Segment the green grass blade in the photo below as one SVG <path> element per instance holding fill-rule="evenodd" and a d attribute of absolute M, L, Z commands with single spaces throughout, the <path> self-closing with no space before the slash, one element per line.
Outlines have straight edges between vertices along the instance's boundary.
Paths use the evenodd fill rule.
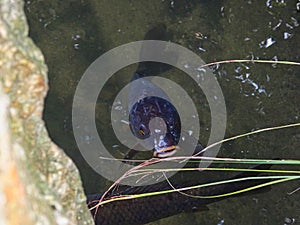
<path fill-rule="evenodd" d="M 94 208 L 98 207 L 105 204 L 115 201 L 119 201 L 132 199 L 137 198 L 147 197 L 170 193 L 177 192 L 181 192 L 189 190 L 194 189 L 205 187 L 212 186 L 229 183 L 238 182 L 249 180 L 270 179 L 275 180 L 273 179 L 277 179 L 278 180 L 268 182 L 266 183 L 247 188 L 237 191 L 214 196 L 195 196 L 189 195 L 190 197 L 199 198 L 215 198 L 228 196 L 237 194 L 255 189 L 266 186 L 278 183 L 286 182 L 291 180 L 300 179 L 300 176 L 263 176 L 259 177 L 248 177 L 233 179 L 222 181 L 220 181 L 209 183 L 186 187 L 175 189 L 163 190 L 165 191 L 149 192 L 140 194 L 124 195 L 99 202 Z"/>
<path fill-rule="evenodd" d="M 219 64 L 237 63 L 257 63 L 274 64 L 279 64 L 295 66 L 300 66 L 300 63 L 298 62 L 288 61 L 284 61 L 266 60 L 260 60 L 242 59 L 234 59 L 230 60 L 227 60 L 219 61 L 205 64 L 200 67 L 206 67 Z"/>

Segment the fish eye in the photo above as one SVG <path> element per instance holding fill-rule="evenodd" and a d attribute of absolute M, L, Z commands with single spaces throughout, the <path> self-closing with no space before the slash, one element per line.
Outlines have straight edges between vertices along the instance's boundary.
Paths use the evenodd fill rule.
<path fill-rule="evenodd" d="M 142 129 L 141 129 L 138 131 L 140 135 L 144 136 L 145 134 L 144 130 Z"/>

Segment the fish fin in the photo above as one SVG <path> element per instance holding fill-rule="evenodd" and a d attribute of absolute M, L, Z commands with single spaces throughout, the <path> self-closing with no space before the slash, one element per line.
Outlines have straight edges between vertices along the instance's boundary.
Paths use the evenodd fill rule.
<path fill-rule="evenodd" d="M 163 63 L 146 61 L 144 62 L 140 62 L 133 78 L 133 80 L 144 77 L 149 76 L 156 76 L 165 72 L 171 69 L 172 67 L 173 66 Z M 171 33 L 167 32 L 167 28 L 165 24 L 161 23 L 157 23 L 145 34 L 144 39 L 145 40 L 155 40 L 166 41 L 171 38 Z M 157 54 L 156 49 L 153 49 L 153 52 L 149 52 L 149 49 L 144 49 L 142 45 L 142 47 L 140 55 L 146 54 L 149 55 L 154 54 L 152 55 Z M 176 55 L 174 53 L 170 52 L 164 52 L 165 56 L 164 57 L 168 58 L 172 57 L 173 59 Z"/>
<path fill-rule="evenodd" d="M 145 34 L 144 39 L 145 40 L 165 40 L 167 37 L 167 28 L 165 24 L 163 23 L 157 23 L 151 26 L 153 27 Z"/>
<path fill-rule="evenodd" d="M 166 72 L 173 68 L 172 67 L 172 66 L 168 64 L 158 62 L 153 62 L 147 61 L 139 63 L 138 67 L 133 78 L 133 80 L 137 80 L 136 79 L 145 77 L 150 76 L 158 76 L 158 75 Z"/>

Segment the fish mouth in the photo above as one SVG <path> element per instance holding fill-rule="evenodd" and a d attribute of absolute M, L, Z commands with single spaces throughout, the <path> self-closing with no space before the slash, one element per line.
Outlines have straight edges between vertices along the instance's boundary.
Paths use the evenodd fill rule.
<path fill-rule="evenodd" d="M 153 154 L 154 157 L 163 158 L 169 157 L 175 154 L 179 148 L 179 146 L 173 145 L 172 146 L 162 147 L 158 149 L 155 149 L 154 153 Z"/>

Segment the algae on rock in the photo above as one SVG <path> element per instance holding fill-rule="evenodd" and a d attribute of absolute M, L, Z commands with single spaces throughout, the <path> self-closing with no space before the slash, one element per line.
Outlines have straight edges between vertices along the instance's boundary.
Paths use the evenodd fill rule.
<path fill-rule="evenodd" d="M 87 208 L 80 178 L 77 169 L 73 163 L 49 138 L 42 117 L 44 98 L 48 89 L 47 82 L 47 70 L 42 53 L 34 44 L 28 36 L 28 27 L 23 9 L 23 1 L 0 0 L 0 224 L 94 224 Z"/>

